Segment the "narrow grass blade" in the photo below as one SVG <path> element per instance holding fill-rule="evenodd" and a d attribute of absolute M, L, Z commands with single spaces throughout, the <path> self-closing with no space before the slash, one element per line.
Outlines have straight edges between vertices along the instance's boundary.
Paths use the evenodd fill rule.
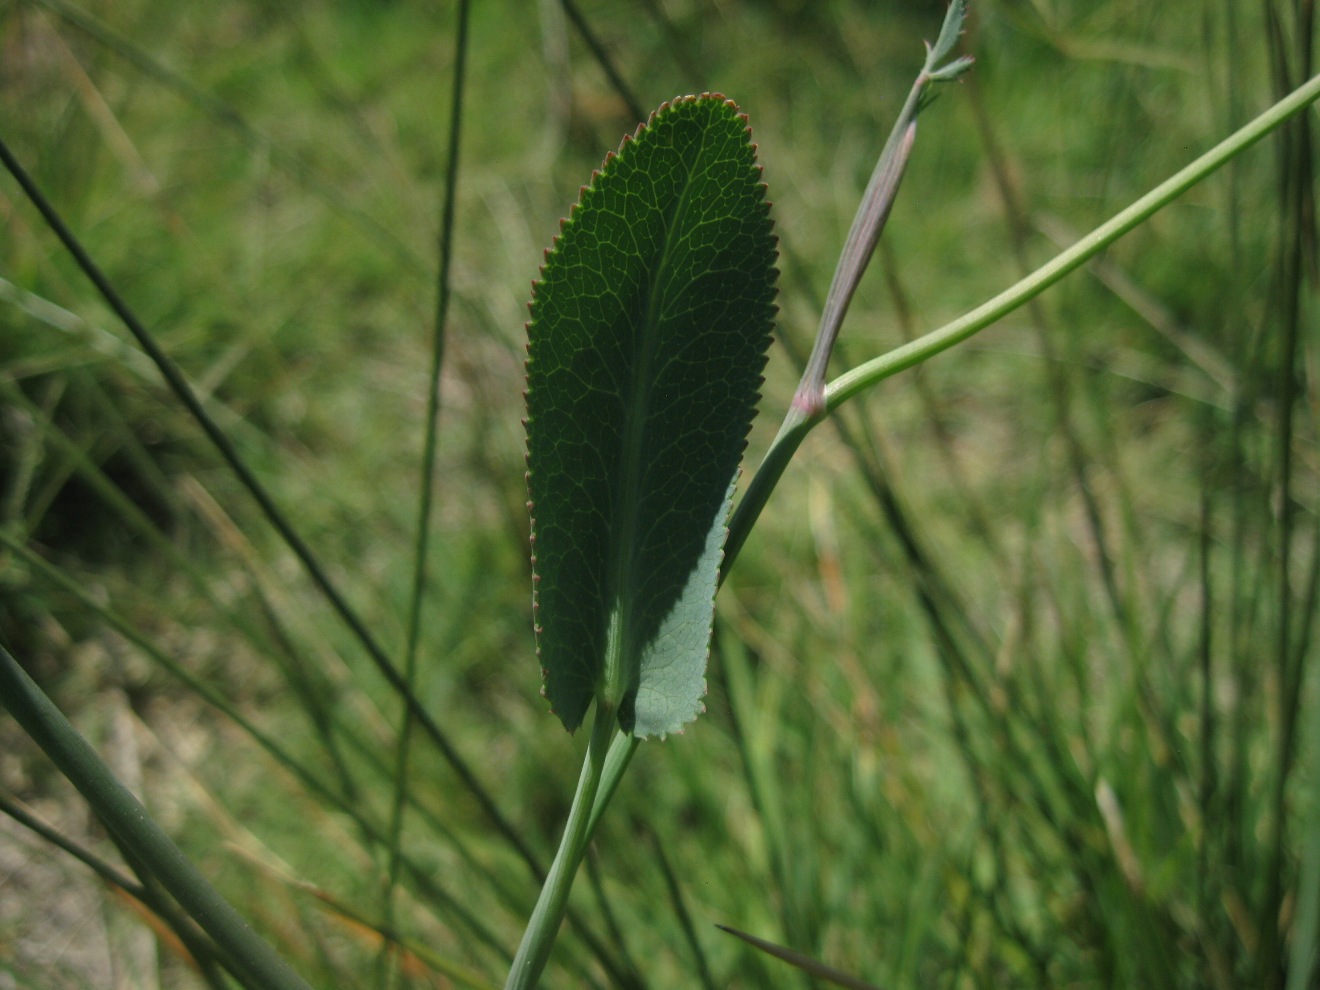
<path fill-rule="evenodd" d="M 1320 797 L 1313 793 L 1310 797 L 1308 813 L 1301 817 L 1303 838 L 1300 842 L 1300 866 L 1296 890 L 1298 901 L 1292 928 L 1289 955 L 1287 990 L 1302 990 L 1315 985 L 1314 979 L 1320 966 Z M 1307 741 L 1312 766 L 1320 765 L 1320 729 L 1312 723 Z M 1320 691 L 1313 687 L 1309 695 L 1313 710 L 1320 697 Z"/>
<path fill-rule="evenodd" d="M 151 869 L 155 877 L 227 954 L 247 982 L 267 990 L 310 990 L 305 982 L 263 941 L 175 845 L 133 795 L 115 777 L 90 746 L 4 648 L 0 646 L 0 701 L 86 799 L 104 823 Z"/>
<path fill-rule="evenodd" d="M 451 86 L 450 132 L 439 244 L 436 311 L 432 331 L 431 361 L 419 485 L 412 582 L 409 600 L 403 678 L 409 694 L 415 692 L 424 595 L 426 587 L 439 426 L 440 390 L 451 289 L 450 276 L 453 252 L 453 239 L 468 36 L 470 0 L 460 0 L 455 40 L 455 61 Z M 394 771 L 394 793 L 388 832 L 389 851 L 384 914 L 387 926 L 394 926 L 395 891 L 400 875 L 402 829 L 408 797 L 410 754 L 415 722 L 412 709 L 405 705 L 396 747 Z"/>
<path fill-rule="evenodd" d="M 678 877 L 674 871 L 664 851 L 663 841 L 658 833 L 653 832 L 651 837 L 657 860 L 663 874 L 672 904 L 682 930 L 684 938 L 690 948 L 701 986 L 707 990 L 716 990 L 717 985 L 710 970 L 706 956 L 699 939 Z"/>
<path fill-rule="evenodd" d="M 646 116 L 643 105 L 636 97 L 609 56 L 604 45 L 592 30 L 574 0 L 560 0 L 560 5 L 596 61 L 617 93 L 627 106 L 633 120 L 642 121 Z"/>
<path fill-rule="evenodd" d="M 81 599 L 84 607 L 141 649 L 146 656 L 231 721 L 322 804 L 345 815 L 356 826 L 363 840 L 372 848 L 387 849 L 386 830 L 369 815 L 369 809 L 343 789 L 336 789 L 238 710 L 209 683 L 196 677 L 119 617 L 95 601 L 82 586 L 21 543 L 0 532 L 0 546 L 6 546 L 38 574 Z M 507 955 L 507 950 L 479 917 L 469 911 L 462 896 L 444 887 L 432 869 L 423 869 L 413 857 L 401 852 L 401 867 L 407 871 L 420 893 L 456 920 L 476 941 L 491 948 L 495 953 Z M 463 861 L 485 875 L 510 908 L 517 900 L 453 832 L 446 832 L 430 810 L 423 806 L 416 809 Z M 355 734 L 347 737 L 356 754 L 382 777 L 388 776 L 384 757 Z M 613 963 L 588 930 L 582 935 L 607 968 Z"/>
<path fill-rule="evenodd" d="M 717 928 L 738 938 L 757 949 L 785 962 L 810 976 L 850 990 L 880 990 L 873 985 L 843 971 L 827 965 L 809 956 L 791 949 L 757 937 L 729 926 L 717 924 Z"/>
<path fill-rule="evenodd" d="M 7 815 L 44 840 L 85 865 L 107 884 L 118 888 L 128 895 L 141 901 L 146 900 L 147 892 L 141 884 L 37 817 L 4 790 L 0 790 L 0 812 Z"/>

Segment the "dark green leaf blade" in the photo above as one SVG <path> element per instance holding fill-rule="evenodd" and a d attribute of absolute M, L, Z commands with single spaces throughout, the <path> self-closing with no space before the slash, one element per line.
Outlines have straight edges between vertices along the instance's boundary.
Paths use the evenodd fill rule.
<path fill-rule="evenodd" d="M 528 348 L 527 433 L 537 639 L 548 699 L 568 730 L 578 727 L 593 697 L 617 712 L 623 729 L 644 736 L 675 731 L 700 714 L 716 583 L 734 481 L 755 409 L 774 318 L 775 240 L 745 116 L 721 96 L 680 97 L 662 107 L 612 154 L 585 189 L 550 253 L 533 294 Z"/>

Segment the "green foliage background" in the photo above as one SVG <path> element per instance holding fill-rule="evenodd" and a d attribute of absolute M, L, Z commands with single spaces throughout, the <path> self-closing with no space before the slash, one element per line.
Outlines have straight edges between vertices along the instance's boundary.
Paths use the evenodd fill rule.
<path fill-rule="evenodd" d="M 793 986 L 803 979 L 713 930 L 718 921 L 785 943 L 884 986 L 1262 986 L 1320 932 L 1305 869 L 1320 868 L 1315 749 L 1316 463 L 1313 204 L 1309 160 L 1277 141 L 1258 146 L 1028 309 L 925 368 L 888 383 L 807 441 L 721 594 L 707 715 L 680 737 L 641 747 L 573 898 L 579 919 L 562 938 L 546 985 Z M 457 11 L 451 5 L 247 2 L 10 3 L 0 4 L 0 130 L 186 374 L 392 656 L 403 651 Z M 0 634 L 227 893 L 318 986 L 374 982 L 388 853 L 124 634 L 130 629 L 224 698 L 374 822 L 386 820 L 399 704 L 9 180 L 0 181 Z M 523 332 L 530 282 L 578 187 L 637 120 L 558 4 L 487 1 L 472 13 L 435 495 L 437 507 L 417 692 L 544 863 L 564 817 L 579 757 L 541 699 L 531 633 L 522 429 Z M 972 10 L 973 73 L 923 116 L 914 159 L 874 266 L 850 312 L 836 372 L 963 312 L 1126 204 L 1301 80 L 1313 40 L 1299 6 L 985 0 Z M 644 111 L 681 92 L 723 91 L 750 114 L 783 248 L 779 330 L 749 457 L 764 449 L 790 396 L 851 212 L 943 7 L 928 3 L 640 2 L 579 8 Z M 500 979 L 538 885 L 432 746 L 416 744 L 403 846 L 413 859 L 394 922 L 410 949 L 397 978 L 430 987 Z M 187 985 L 186 965 L 168 948 L 143 947 L 121 898 L 89 888 L 85 869 L 6 820 L 0 843 L 0 971 L 22 986 L 75 987 L 114 971 L 141 985 Z M 98 829 L 10 722 L 1 721 L 0 787 L 110 859 Z"/>

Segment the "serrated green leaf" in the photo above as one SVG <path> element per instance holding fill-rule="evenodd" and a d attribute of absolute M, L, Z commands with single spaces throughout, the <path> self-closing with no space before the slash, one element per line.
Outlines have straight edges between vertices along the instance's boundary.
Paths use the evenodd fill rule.
<path fill-rule="evenodd" d="M 570 732 L 580 724 L 593 697 L 618 715 L 621 726 L 641 737 L 675 731 L 700 714 L 717 578 L 733 488 L 755 407 L 773 324 L 776 250 L 760 173 L 745 116 L 722 96 L 680 97 L 662 107 L 604 163 L 566 221 L 533 292 L 527 363 L 527 434 L 537 643 L 550 705 Z"/>

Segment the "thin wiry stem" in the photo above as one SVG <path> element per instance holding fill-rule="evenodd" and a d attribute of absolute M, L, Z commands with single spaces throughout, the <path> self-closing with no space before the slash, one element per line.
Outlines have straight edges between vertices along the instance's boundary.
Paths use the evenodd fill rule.
<path fill-rule="evenodd" d="M 936 46 L 927 45 L 927 58 L 916 78 L 875 167 L 844 244 L 824 306 L 815 342 L 784 425 L 790 428 L 798 419 L 811 419 L 823 413 L 827 367 L 850 304 L 886 224 L 915 143 L 917 116 L 929 102 L 930 87 L 935 83 L 958 78 L 972 66 L 971 57 L 962 57 L 943 67 L 938 64 L 952 48 L 961 33 L 966 10 L 965 0 L 956 0 L 950 5 Z"/>
<path fill-rule="evenodd" d="M 848 973 L 825 964 L 805 954 L 763 939 L 729 926 L 717 924 L 717 928 L 745 942 L 758 950 L 781 960 L 798 969 L 812 977 L 849 990 L 879 990 L 874 985 L 857 978 Z"/>
<path fill-rule="evenodd" d="M 1007 315 L 1081 266 L 1183 193 L 1320 98 L 1320 75 L 1305 83 L 1223 141 L 1022 280 L 964 316 L 886 354 L 866 362 L 834 380 L 826 389 L 823 412 L 811 417 L 790 412 L 733 515 L 721 570 L 721 582 L 729 571 L 793 454 L 814 426 L 849 399 L 900 372 L 913 367 L 967 339 Z"/>
<path fill-rule="evenodd" d="M 447 320 L 452 293 L 450 279 L 467 47 L 470 0 L 460 0 L 455 42 L 455 57 L 451 87 L 451 112 L 446 177 L 439 240 L 439 263 L 435 320 L 433 328 L 424 445 L 420 475 L 413 573 L 409 606 L 403 678 L 410 693 L 415 691 L 424 594 L 426 586 L 431 517 L 434 498 L 441 374 L 443 366 Z M 395 894 L 400 875 L 402 830 L 408 794 L 409 757 L 415 721 L 411 707 L 405 706 L 397 746 L 394 774 L 394 794 L 388 830 L 389 857 L 384 915 L 387 928 L 394 929 Z M 388 941 L 381 950 L 388 953 Z"/>
<path fill-rule="evenodd" d="M 385 829 L 368 815 L 368 809 L 343 788 L 335 788 L 289 751 L 271 734 L 263 730 L 246 717 L 206 680 L 198 677 L 151 643 L 148 639 L 116 614 L 97 602 L 82 585 L 56 568 L 25 545 L 0 530 L 0 544 L 18 556 L 34 573 L 79 599 L 82 606 L 136 646 L 160 668 L 166 670 L 198 697 L 227 717 L 277 764 L 292 775 L 306 790 L 329 808 L 339 811 L 355 824 L 365 842 L 372 848 L 385 848 Z M 430 899 L 453 916 L 477 941 L 498 953 L 507 954 L 507 950 L 485 926 L 484 922 L 465 907 L 460 898 L 443 886 L 435 876 L 404 854 L 403 864 Z M 356 751 L 382 777 L 385 773 L 384 759 L 369 749 L 360 739 L 349 737 Z M 478 869 L 483 869 L 451 834 L 446 839 L 464 860 Z M 434 818 L 421 809 L 433 826 L 437 824 Z M 512 899 L 504 896 L 507 905 Z"/>
<path fill-rule="evenodd" d="M 1283 215 L 1288 218 L 1280 232 L 1280 253 L 1275 295 L 1279 308 L 1277 331 L 1281 344 L 1273 391 L 1278 410 L 1276 437 L 1278 465 L 1278 533 L 1277 574 L 1278 613 L 1274 647 L 1280 719 L 1270 809 L 1272 820 L 1269 837 L 1265 898 L 1261 905 L 1258 923 L 1263 932 L 1258 971 L 1263 986 L 1278 987 L 1284 984 L 1283 954 L 1288 932 L 1283 914 L 1288 819 L 1287 792 L 1299 744 L 1298 722 L 1302 698 L 1303 654 L 1293 655 L 1293 591 L 1292 558 L 1297 519 L 1292 492 L 1294 425 L 1302 372 L 1300 346 L 1302 299 L 1308 275 L 1314 276 L 1315 210 L 1311 131 L 1308 118 L 1303 115 L 1278 134 Z M 1271 4 L 1267 17 L 1278 89 L 1287 92 L 1294 67 L 1287 55 L 1277 9 Z M 1312 5 L 1299 6 L 1297 69 L 1310 72 Z"/>
<path fill-rule="evenodd" d="M 601 42 L 595 35 L 573 0 L 560 0 L 561 6 L 615 90 L 627 106 L 630 115 L 639 122 L 647 119 L 647 114 L 613 63 Z"/>
<path fill-rule="evenodd" d="M 928 45 L 925 61 L 912 86 L 873 171 L 844 244 L 824 305 L 816 337 L 794 396 L 772 448 L 775 458 L 767 456 L 732 519 L 720 576 L 721 583 L 793 453 L 808 431 L 825 416 L 826 377 L 829 363 L 850 304 L 886 224 L 915 143 L 917 116 L 929 102 L 932 85 L 958 78 L 972 66 L 972 58 L 964 56 L 940 66 L 960 36 L 966 12 L 965 0 L 956 0 L 949 7 L 935 46 Z"/>
<path fill-rule="evenodd" d="M 918 340 L 858 366 L 832 382 L 826 390 L 826 411 L 832 411 L 852 396 L 967 339 L 1047 289 L 1146 220 L 1164 206 L 1320 98 L 1320 75 L 1308 81 L 1255 119 L 1028 276 L 973 311 Z"/>
<path fill-rule="evenodd" d="M 0 788 L 0 811 L 44 840 L 85 865 L 104 883 L 136 901 L 168 925 L 182 950 L 191 956 L 202 978 L 216 990 L 223 990 L 228 986 L 220 970 L 221 964 L 233 965 L 227 958 L 222 960 L 220 950 L 178 907 L 149 876 L 149 882 L 139 882 L 34 815 L 21 803 Z"/>

